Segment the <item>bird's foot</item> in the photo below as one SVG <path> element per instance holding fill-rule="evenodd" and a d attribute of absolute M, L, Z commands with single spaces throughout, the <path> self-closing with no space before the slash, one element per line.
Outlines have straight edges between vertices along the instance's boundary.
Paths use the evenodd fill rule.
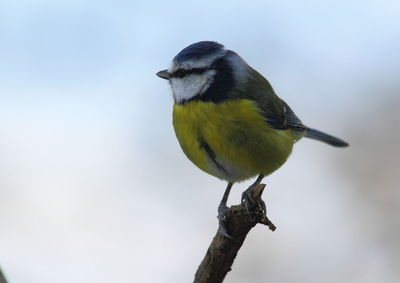
<path fill-rule="evenodd" d="M 218 207 L 218 216 L 217 216 L 219 223 L 218 233 L 228 238 L 233 239 L 233 237 L 228 234 L 227 229 L 227 221 L 228 217 L 227 214 L 229 210 L 225 203 L 221 202 Z"/>
<path fill-rule="evenodd" d="M 261 218 L 255 217 L 258 218 L 258 223 L 261 223 L 269 227 L 270 230 L 275 231 L 276 227 L 267 217 L 267 211 L 265 203 L 261 198 L 263 192 L 266 184 L 252 184 L 247 190 L 242 193 L 242 204 L 245 208 L 248 214 L 248 215 L 252 214 L 261 216 Z"/>
<path fill-rule="evenodd" d="M 242 193 L 241 201 L 249 215 L 249 211 L 256 209 L 254 208 L 259 208 L 263 213 L 266 217 L 266 207 L 265 202 L 261 199 L 261 195 L 264 189 L 265 185 L 263 184 L 253 184 L 247 189 Z"/>

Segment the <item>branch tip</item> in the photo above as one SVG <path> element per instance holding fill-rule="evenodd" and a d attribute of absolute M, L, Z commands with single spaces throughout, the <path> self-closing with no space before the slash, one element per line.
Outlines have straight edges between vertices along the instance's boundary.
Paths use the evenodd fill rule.
<path fill-rule="evenodd" d="M 257 184 L 252 190 L 252 194 L 251 195 L 256 205 L 248 207 L 243 203 L 229 207 L 227 213 L 227 226 L 229 235 L 235 236 L 233 238 L 229 238 L 217 233 L 210 245 L 203 260 L 197 270 L 195 277 L 194 283 L 221 283 L 224 279 L 226 275 L 231 269 L 234 260 L 246 237 L 249 231 L 258 223 L 266 225 L 272 231 L 276 231 L 276 226 L 270 221 L 266 215 L 266 209 L 265 204 L 261 197 L 266 185 L 264 184 Z"/>
<path fill-rule="evenodd" d="M 260 202 L 261 200 L 262 195 L 264 191 L 264 189 L 266 185 L 264 184 L 258 184 L 253 190 L 252 194 L 253 198 L 256 202 Z"/>

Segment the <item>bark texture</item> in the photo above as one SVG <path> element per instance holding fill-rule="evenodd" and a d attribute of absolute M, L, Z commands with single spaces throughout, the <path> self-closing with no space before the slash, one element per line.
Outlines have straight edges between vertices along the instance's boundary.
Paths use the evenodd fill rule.
<path fill-rule="evenodd" d="M 7 283 L 7 282 L 0 268 L 0 283 Z"/>
<path fill-rule="evenodd" d="M 276 228 L 274 224 L 266 217 L 266 212 L 261 209 L 260 203 L 262 202 L 261 198 L 265 185 L 260 183 L 253 191 L 253 198 L 256 205 L 248 210 L 246 208 L 243 204 L 235 205 L 230 207 L 227 214 L 227 232 L 232 238 L 225 237 L 217 232 L 212 241 L 195 275 L 194 283 L 219 283 L 223 281 L 227 273 L 230 271 L 235 258 L 245 239 L 248 233 L 256 224 L 260 223 L 268 226 L 270 230 L 274 231 Z"/>

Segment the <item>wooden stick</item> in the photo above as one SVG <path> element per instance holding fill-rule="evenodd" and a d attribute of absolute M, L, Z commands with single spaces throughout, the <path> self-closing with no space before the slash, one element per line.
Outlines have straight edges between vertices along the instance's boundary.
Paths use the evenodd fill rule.
<path fill-rule="evenodd" d="M 227 273 L 230 271 L 235 258 L 245 239 L 248 233 L 256 224 L 260 223 L 268 226 L 270 230 L 274 231 L 276 228 L 274 224 L 266 217 L 266 212 L 264 212 L 259 204 L 262 202 L 261 197 L 264 190 L 265 184 L 259 184 L 253 191 L 253 198 L 256 204 L 253 208 L 247 210 L 243 204 L 237 205 L 230 207 L 227 213 L 227 233 L 234 238 L 231 239 L 223 236 L 217 232 L 212 241 L 195 275 L 194 283 L 219 283 L 223 281 Z"/>
<path fill-rule="evenodd" d="M 0 268 L 0 283 L 7 283 L 7 282 Z"/>

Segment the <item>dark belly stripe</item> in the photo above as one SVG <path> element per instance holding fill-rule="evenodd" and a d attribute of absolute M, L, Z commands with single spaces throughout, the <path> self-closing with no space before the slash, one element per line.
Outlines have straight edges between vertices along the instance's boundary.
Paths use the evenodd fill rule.
<path fill-rule="evenodd" d="M 227 174 L 227 172 L 225 168 L 217 161 L 215 152 L 212 150 L 208 143 L 207 143 L 203 140 L 199 140 L 200 148 L 203 148 L 209 157 L 218 169 L 222 171 Z"/>

